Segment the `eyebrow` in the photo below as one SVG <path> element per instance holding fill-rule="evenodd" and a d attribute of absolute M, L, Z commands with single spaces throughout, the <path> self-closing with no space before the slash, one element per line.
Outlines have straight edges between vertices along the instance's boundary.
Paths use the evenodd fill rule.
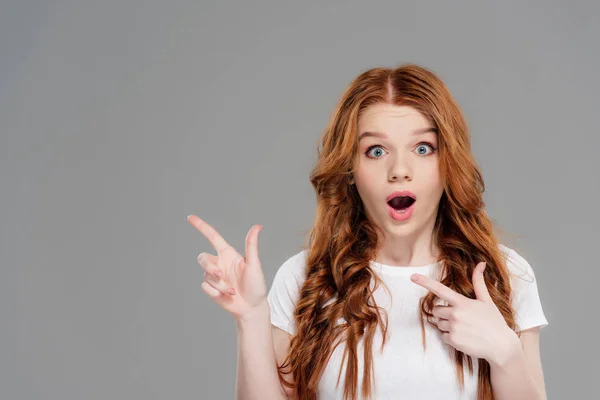
<path fill-rule="evenodd" d="M 379 132 L 363 132 L 359 137 L 358 139 L 359 141 L 364 138 L 369 137 L 375 137 L 379 138 L 386 139 L 388 138 L 386 134 Z M 431 132 L 438 133 L 437 129 L 433 127 L 429 127 L 427 128 L 417 129 L 410 134 L 415 135 L 420 135 Z"/>

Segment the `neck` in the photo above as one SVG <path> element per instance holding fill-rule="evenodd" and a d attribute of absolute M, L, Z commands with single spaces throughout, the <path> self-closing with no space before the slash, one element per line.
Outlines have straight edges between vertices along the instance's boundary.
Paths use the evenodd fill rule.
<path fill-rule="evenodd" d="M 419 231 L 413 233 L 409 236 L 401 236 L 393 235 L 387 231 L 384 236 L 380 238 L 382 244 L 378 252 L 376 261 L 382 264 L 394 266 L 421 266 L 431 264 L 437 261 L 439 254 L 439 249 L 434 242 L 433 237 L 433 225 L 425 227 Z"/>

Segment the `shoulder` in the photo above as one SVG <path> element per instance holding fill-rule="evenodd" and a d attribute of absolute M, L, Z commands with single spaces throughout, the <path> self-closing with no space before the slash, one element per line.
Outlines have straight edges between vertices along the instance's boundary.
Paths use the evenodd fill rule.
<path fill-rule="evenodd" d="M 270 289 L 267 296 L 267 300 L 270 306 L 271 324 L 290 334 L 295 334 L 295 329 L 294 312 L 296 304 L 299 299 L 301 287 L 306 278 L 306 265 L 307 251 L 303 250 L 289 257 L 277 270 Z"/>
<path fill-rule="evenodd" d="M 535 281 L 535 275 L 532 267 L 528 261 L 520 254 L 515 250 L 503 244 L 497 244 L 505 261 L 512 280 L 523 280 L 531 282 Z"/>
<path fill-rule="evenodd" d="M 548 325 L 548 321 L 545 316 L 542 305 L 538 289 L 538 283 L 533 269 L 529 262 L 520 254 L 515 250 L 503 245 L 498 245 L 505 258 L 510 277 L 511 293 L 511 302 L 516 314 L 516 322 L 521 332 L 536 326 L 544 327 Z"/>
<path fill-rule="evenodd" d="M 306 269 L 307 251 L 303 250 L 286 259 L 276 271 L 270 291 L 270 297 L 277 297 L 281 299 L 289 300 L 294 303 L 298 300 L 300 289 L 306 279 Z"/>
<path fill-rule="evenodd" d="M 288 258 L 278 269 L 276 272 L 276 279 L 283 279 L 287 281 L 292 280 L 300 284 L 306 279 L 306 263 L 308 250 L 303 250 Z"/>

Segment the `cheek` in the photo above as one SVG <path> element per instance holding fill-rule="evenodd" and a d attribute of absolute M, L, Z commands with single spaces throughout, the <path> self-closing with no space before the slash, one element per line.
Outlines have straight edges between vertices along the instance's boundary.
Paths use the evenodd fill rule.
<path fill-rule="evenodd" d="M 425 202 L 433 204 L 438 204 L 444 190 L 444 186 L 439 172 L 437 168 L 429 168 L 426 170 L 422 170 L 423 174 L 418 177 L 419 182 L 423 184 L 418 185 L 421 189 L 421 193 L 427 198 Z"/>
<path fill-rule="evenodd" d="M 374 205 L 378 203 L 381 196 L 382 189 L 376 185 L 376 180 L 372 176 L 367 173 L 363 173 L 359 174 L 355 174 L 355 186 L 357 191 L 362 199 L 363 203 L 370 205 Z"/>
<path fill-rule="evenodd" d="M 423 169 L 424 174 L 423 178 L 428 182 L 430 182 L 432 186 L 440 186 L 442 185 L 442 181 L 440 172 L 438 167 L 437 164 L 432 164 Z"/>
<path fill-rule="evenodd" d="M 361 188 L 363 192 L 371 192 L 375 191 L 375 187 L 376 183 L 381 176 L 381 171 L 376 171 L 375 169 L 361 168 L 354 172 L 355 181 L 357 188 Z"/>
<path fill-rule="evenodd" d="M 376 194 L 376 190 L 373 184 L 373 180 L 368 177 L 369 176 L 355 176 L 355 186 L 359 194 L 363 200 L 363 202 L 368 203 L 372 201 Z"/>

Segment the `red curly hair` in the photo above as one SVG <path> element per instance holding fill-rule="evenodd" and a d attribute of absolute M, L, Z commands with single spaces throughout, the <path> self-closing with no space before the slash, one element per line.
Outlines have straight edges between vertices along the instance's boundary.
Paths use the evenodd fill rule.
<path fill-rule="evenodd" d="M 395 68 L 374 68 L 361 73 L 347 88 L 319 140 L 317 162 L 310 174 L 310 180 L 317 194 L 317 209 L 314 224 L 307 236 L 306 278 L 300 290 L 300 297 L 295 307 L 294 317 L 297 329 L 291 340 L 288 353 L 278 371 L 283 384 L 292 389 L 298 399 L 316 399 L 318 383 L 333 351 L 338 344 L 345 342 L 344 360 L 347 359 L 343 399 L 357 400 L 358 363 L 357 344 L 364 337 L 364 371 L 361 397 L 370 398 L 372 389 L 373 364 L 372 360 L 373 338 L 378 325 L 382 331 L 384 347 L 387 335 L 387 314 L 384 321 L 373 296 L 374 289 L 383 283 L 370 267 L 370 261 L 375 259 L 379 248 L 377 228 L 366 216 L 361 199 L 355 187 L 348 184 L 348 176 L 353 173 L 358 146 L 357 129 L 359 115 L 370 105 L 381 103 L 413 107 L 423 114 L 438 131 L 439 167 L 444 185 L 432 238 L 440 251 L 438 259 L 442 266 L 441 283 L 466 297 L 475 298 L 472 276 L 476 263 L 486 261 L 485 278 L 491 296 L 509 327 L 519 334 L 511 301 L 511 291 L 508 268 L 499 248 L 494 224 L 484 210 L 483 193 L 485 189 L 483 178 L 471 152 L 469 131 L 461 111 L 443 82 L 429 69 L 413 64 L 405 64 Z M 478 400 L 493 400 L 490 378 L 490 367 L 486 360 L 478 359 Z M 426 350 L 425 319 L 430 324 L 431 311 L 439 298 L 429 291 L 420 301 L 422 341 Z M 456 365 L 458 383 L 464 388 L 463 362 L 467 362 L 469 373 L 473 373 L 472 357 L 453 348 L 452 357 Z M 294 382 L 287 382 L 282 374 L 292 374 Z M 338 318 L 343 318 L 344 323 L 337 324 Z"/>

